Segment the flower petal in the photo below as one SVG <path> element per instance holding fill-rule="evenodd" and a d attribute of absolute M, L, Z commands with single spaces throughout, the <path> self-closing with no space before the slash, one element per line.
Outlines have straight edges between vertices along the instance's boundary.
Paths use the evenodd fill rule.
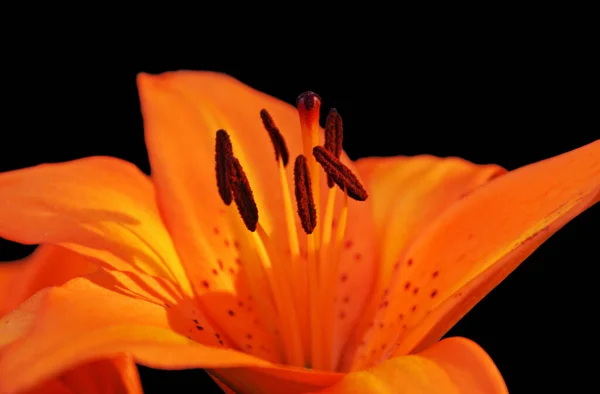
<path fill-rule="evenodd" d="M 322 394 L 360 394 L 364 393 L 415 394 L 477 394 L 481 393 L 492 394 L 509 393 L 499 372 L 493 362 L 483 349 L 473 342 L 463 338 L 455 337 L 446 339 L 434 345 L 430 348 L 416 355 L 402 356 L 391 359 L 367 370 L 350 373 L 337 384 L 327 389 L 318 392 Z"/>
<path fill-rule="evenodd" d="M 93 361 L 76 367 L 64 373 L 57 377 L 44 382 L 38 385 L 34 388 L 25 392 L 24 394 L 44 394 L 48 393 L 63 394 L 83 393 L 90 394 L 105 394 L 116 393 L 142 394 L 142 389 L 137 369 L 131 356 L 123 354 L 105 359 Z"/>
<path fill-rule="evenodd" d="M 0 265 L 0 316 L 4 315 L 38 291 L 46 287 L 60 285 L 75 277 L 83 276 L 97 271 L 98 267 L 83 256 L 62 247 L 44 244 L 39 246 L 31 255 L 21 260 Z M 131 357 L 125 354 L 98 360 L 77 367 L 58 376 L 47 380 L 30 390 L 28 394 L 85 392 L 86 393 L 143 393 L 136 366 Z"/>
<path fill-rule="evenodd" d="M 344 374 L 331 372 L 327 372 L 283 366 L 271 366 L 267 367 L 229 368 L 209 371 L 214 375 L 224 384 L 236 393 L 272 393 L 303 394 L 329 387 L 338 382 L 343 378 Z"/>
<path fill-rule="evenodd" d="M 56 244 L 83 254 L 117 269 L 144 272 L 172 279 L 190 289 L 185 275 L 168 234 L 162 223 L 156 207 L 153 187 L 149 179 L 133 165 L 115 158 L 103 157 L 94 157 L 58 164 L 46 164 L 0 174 L 0 236 L 23 244 Z"/>
<path fill-rule="evenodd" d="M 59 246 L 45 244 L 38 247 L 32 254 L 21 260 L 0 264 L 0 316 L 4 315 L 39 290 L 49 286 L 56 286 L 61 285 L 71 279 L 97 271 L 98 267 L 81 255 Z"/>
<path fill-rule="evenodd" d="M 226 75 L 209 72 L 180 71 L 155 75 L 139 74 L 138 80 L 147 146 L 161 212 L 194 287 L 199 294 L 216 291 L 238 294 L 244 302 L 243 289 L 252 289 L 254 299 L 268 300 L 270 294 L 256 293 L 269 288 L 265 276 L 255 275 L 250 282 L 238 274 L 236 260 L 243 266 L 253 258 L 250 251 L 254 246 L 242 239 L 249 236 L 234 207 L 226 207 L 219 197 L 214 171 L 215 165 L 215 134 L 218 129 L 225 129 L 231 136 L 234 153 L 244 167 L 258 205 L 260 221 L 274 246 L 278 248 L 281 256 L 288 255 L 288 238 L 279 173 L 272 144 L 260 118 L 260 109 L 267 108 L 285 139 L 292 159 L 303 151 L 298 112 L 293 106 L 257 91 Z M 340 269 L 344 280 L 335 274 L 338 299 L 352 293 L 352 302 L 337 305 L 334 341 L 338 350 L 344 344 L 369 295 L 371 282 L 374 276 L 370 201 L 358 202 L 351 200 L 346 240 L 353 247 L 344 249 Z M 295 217 L 301 248 L 306 251 L 305 237 L 297 217 Z M 215 318 L 226 330 L 239 331 L 242 327 L 234 327 L 215 314 Z M 286 173 L 288 185 L 293 197 L 293 170 L 287 167 Z M 325 175 L 320 173 L 321 190 L 327 190 Z M 321 191 L 321 211 L 325 206 L 327 193 Z M 341 160 L 349 167 L 355 168 L 344 153 Z M 221 270 L 223 266 L 234 268 L 233 272 Z M 298 305 L 298 309 L 303 310 L 307 305 Z M 336 319 L 340 314 L 344 316 L 344 320 Z M 338 202 L 343 198 L 338 191 Z M 231 245 L 242 245 L 239 250 Z M 340 208 L 339 203 L 336 210 L 339 216 Z"/>
<path fill-rule="evenodd" d="M 236 388 L 251 388 L 260 392 L 272 387 L 287 388 L 289 393 L 302 393 L 330 386 L 343 376 L 338 373 L 323 373 L 274 365 L 246 354 L 221 348 L 210 325 L 194 308 L 194 304 L 177 298 L 174 290 L 161 289 L 154 283 L 157 279 L 113 270 L 74 280 L 59 288 L 46 289 L 38 293 L 0 321 L 0 337 L 4 342 L 0 344 L 0 392 L 28 389 L 33 386 L 54 388 L 57 384 L 53 376 L 70 374 L 71 368 L 85 368 L 86 363 L 121 352 L 131 353 L 137 362 L 155 368 L 167 369 L 210 368 L 212 374 L 222 382 Z M 194 341 L 204 341 L 207 333 L 212 340 L 211 347 Z"/>
<path fill-rule="evenodd" d="M 408 251 L 404 259 L 405 264 L 399 275 L 400 280 L 390 292 L 390 304 L 383 319 L 391 321 L 403 314 L 406 330 L 391 332 L 385 341 L 388 349 L 381 355 L 385 357 L 395 350 L 396 354 L 404 354 L 422 349 L 441 338 L 451 327 L 541 244 L 568 222 L 600 199 L 600 140 L 575 150 L 519 169 L 498 178 L 472 193 L 450 208 L 420 235 Z M 418 294 L 408 293 L 405 289 L 406 283 L 420 287 Z"/>
<path fill-rule="evenodd" d="M 383 332 L 380 327 L 381 323 L 369 330 L 374 324 L 376 313 L 388 306 L 385 299 L 396 274 L 402 270 L 401 265 L 403 254 L 422 231 L 453 204 L 493 178 L 507 172 L 497 165 L 477 165 L 459 158 L 440 158 L 428 155 L 410 157 L 368 158 L 359 160 L 356 165 L 371 195 L 377 242 L 379 273 L 371 304 L 365 312 L 353 341 L 348 344 L 343 369 L 347 368 L 356 347 L 361 346 L 360 351 L 364 354 L 374 355 L 369 345 L 380 347 L 381 343 L 375 337 Z M 395 331 L 401 329 L 399 321 L 396 319 L 383 323 Z M 356 359 L 355 368 L 365 368 L 371 357 L 365 357 L 360 360 Z"/>
<path fill-rule="evenodd" d="M 0 320 L 0 335 L 5 345 L 0 344 L 0 392 L 12 392 L 29 389 L 42 382 L 79 365 L 120 353 L 131 353 L 137 362 L 155 368 L 171 369 L 255 366 L 266 366 L 270 364 L 258 358 L 228 349 L 204 345 L 186 337 L 187 327 L 194 327 L 194 333 L 187 334 L 200 338 L 206 335 L 185 316 L 181 316 L 177 307 L 167 308 L 152 302 L 126 296 L 103 288 L 84 278 L 77 278 L 60 287 L 43 289 Z"/>

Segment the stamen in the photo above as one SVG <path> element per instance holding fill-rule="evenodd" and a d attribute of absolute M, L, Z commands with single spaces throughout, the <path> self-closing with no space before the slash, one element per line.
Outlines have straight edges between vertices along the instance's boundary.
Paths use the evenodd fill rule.
<path fill-rule="evenodd" d="M 335 108 L 330 110 L 326 120 L 325 137 L 325 149 L 334 155 L 338 160 L 342 152 L 343 132 L 343 125 L 341 117 Z M 323 223 L 323 227 L 322 248 L 327 248 L 330 243 L 335 199 L 335 190 L 333 187 L 335 183 L 332 177 L 328 173 L 327 180 L 329 188 Z M 324 269 L 324 263 L 320 266 Z"/>
<path fill-rule="evenodd" d="M 303 346 L 308 350 L 309 342 L 308 329 L 299 329 L 298 325 L 298 321 L 303 323 L 308 321 L 308 309 L 300 307 L 296 309 L 294 305 L 301 306 L 308 305 L 305 303 L 306 297 L 306 272 L 300 260 L 300 252 L 292 199 L 291 196 L 285 169 L 289 159 L 289 154 L 283 136 L 280 132 L 273 119 L 266 109 L 262 109 L 260 113 L 264 128 L 266 129 L 274 146 L 276 159 L 278 167 L 282 192 L 290 253 L 290 261 L 278 271 L 282 274 L 279 277 L 283 278 L 289 284 L 291 293 L 294 300 L 290 305 L 295 311 L 295 314 L 288 310 L 285 314 L 291 314 L 296 323 L 292 324 L 292 328 L 298 328 L 300 337 L 299 349 L 293 351 L 292 355 L 295 365 L 302 365 L 305 363 Z M 274 269 L 278 268 L 278 264 L 274 264 Z M 260 231 L 260 225 L 257 230 Z M 296 319 L 296 312 L 298 315 Z"/>
<path fill-rule="evenodd" d="M 339 274 L 339 266 L 347 222 L 348 214 L 348 194 L 344 192 L 344 197 L 334 240 L 333 245 L 332 257 L 328 269 L 328 279 L 330 284 Z M 327 308 L 324 308 L 329 317 L 327 321 L 333 325 L 333 315 L 335 308 L 335 304 L 333 300 L 334 295 L 334 291 L 332 288 L 329 295 L 323 298 L 328 300 Z M 339 360 L 333 359 L 334 355 L 330 353 L 328 360 L 332 363 L 330 367 L 335 368 Z M 332 346 L 333 341 L 331 338 L 331 342 L 325 342 Z M 332 352 L 331 348 L 328 349 Z"/>
<path fill-rule="evenodd" d="M 261 109 L 260 114 L 264 127 L 268 132 L 275 150 L 276 161 L 281 157 L 284 167 L 287 166 L 289 159 L 289 153 L 284 139 L 279 130 L 275 124 L 271 116 L 266 109 Z"/>
<path fill-rule="evenodd" d="M 335 108 L 332 108 L 329 113 L 326 120 L 325 137 L 325 149 L 332 153 L 335 157 L 339 159 L 342 151 L 343 133 L 343 123 L 341 117 Z M 334 182 L 330 175 L 328 175 L 328 184 L 329 188 L 333 188 Z"/>
<path fill-rule="evenodd" d="M 231 189 L 233 193 L 233 197 L 238 208 L 238 210 L 248 230 L 255 232 L 258 221 L 258 210 L 250 185 L 243 169 L 237 158 L 232 157 L 229 163 L 229 167 L 230 175 L 229 179 Z"/>
<path fill-rule="evenodd" d="M 217 131 L 216 136 L 215 154 L 217 186 L 219 194 L 224 203 L 229 206 L 232 201 L 232 194 L 229 179 L 230 178 L 229 162 L 233 156 L 232 145 L 229 136 L 226 131 L 221 129 Z"/>
<path fill-rule="evenodd" d="M 316 210 L 312 193 L 310 173 L 309 172 L 306 157 L 300 154 L 296 159 L 294 168 L 295 186 L 295 191 L 299 216 L 303 228 L 307 234 L 308 278 L 309 315 L 310 325 L 310 364 L 312 368 L 321 369 L 324 367 L 322 340 L 322 331 L 319 322 L 319 291 L 317 259 L 316 252 L 315 237 L 312 233 L 315 228 L 317 223 Z"/>
<path fill-rule="evenodd" d="M 303 228 L 306 233 L 311 235 L 317 224 L 316 208 L 313 197 L 311 185 L 311 180 L 305 155 L 299 155 L 296 159 L 294 168 L 295 188 L 295 192 L 297 203 L 298 213 Z"/>
<path fill-rule="evenodd" d="M 348 167 L 347 167 L 331 153 L 321 146 L 315 146 L 313 149 L 313 154 L 318 163 L 322 166 L 325 171 L 342 190 L 346 190 L 349 197 L 359 201 L 365 201 L 369 195 L 358 179 Z"/>

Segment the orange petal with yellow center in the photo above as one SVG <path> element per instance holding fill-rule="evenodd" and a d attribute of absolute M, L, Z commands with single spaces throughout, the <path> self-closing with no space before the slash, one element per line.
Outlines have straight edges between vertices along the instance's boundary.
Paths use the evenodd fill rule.
<path fill-rule="evenodd" d="M 250 272 L 247 263 L 257 259 L 252 253 L 254 245 L 248 242 L 249 233 L 243 226 L 235 206 L 225 206 L 218 195 L 215 171 L 215 134 L 218 129 L 225 129 L 231 137 L 234 153 L 241 163 L 250 182 L 259 211 L 259 222 L 269 235 L 270 241 L 281 256 L 287 257 L 289 253 L 287 229 L 279 174 L 273 146 L 260 118 L 260 110 L 264 108 L 269 111 L 285 139 L 292 161 L 302 150 L 302 140 L 298 112 L 293 106 L 260 92 L 226 75 L 209 72 L 178 71 L 157 75 L 139 74 L 138 81 L 146 141 L 160 209 L 189 277 L 198 293 L 215 292 L 234 294 L 251 291 L 255 299 L 269 300 L 268 281 L 258 272 Z M 368 297 L 376 266 L 373 261 L 370 201 L 358 202 L 351 200 L 344 248 L 340 265 L 340 274 L 335 276 L 331 285 L 340 300 L 351 294 L 349 302 L 337 305 L 334 338 L 338 351 L 345 342 Z M 239 331 L 242 327 L 219 315 L 222 311 L 213 303 L 205 305 L 226 330 Z M 326 176 L 320 172 L 321 206 L 317 215 L 322 219 L 327 197 Z M 302 250 L 306 252 L 306 240 L 295 212 L 294 219 Z M 293 200 L 293 166 L 287 166 L 286 175 Z M 341 160 L 352 169 L 353 165 L 344 153 Z M 339 190 L 336 211 L 339 215 L 342 196 Z M 297 309 L 305 309 L 306 305 L 297 304 Z M 288 278 L 277 278 L 282 284 Z M 238 271 L 238 261 L 242 268 Z"/>
<path fill-rule="evenodd" d="M 39 290 L 46 287 L 61 285 L 71 279 L 97 271 L 98 267 L 83 256 L 62 247 L 51 245 L 40 245 L 31 255 L 18 261 L 1 263 L 0 268 L 0 316 L 4 315 Z"/>
<path fill-rule="evenodd" d="M 367 370 L 350 373 L 337 384 L 330 388 L 317 392 L 321 394 L 361 394 L 365 393 L 398 394 L 502 394 L 509 393 L 502 378 L 493 362 L 481 347 L 469 340 L 458 337 L 452 337 L 444 340 L 416 355 L 395 357 Z"/>
<path fill-rule="evenodd" d="M 106 157 L 92 157 L 59 164 L 46 164 L 0 174 L 0 236 L 24 244 L 56 244 L 80 253 L 106 266 L 122 270 L 145 272 L 177 281 L 190 292 L 187 280 L 169 236 L 161 221 L 156 205 L 153 186 L 147 177 L 133 165 L 119 159 Z"/>
<path fill-rule="evenodd" d="M 402 330 L 390 330 L 379 333 L 379 338 L 387 347 L 377 356 L 381 360 L 393 353 L 404 354 L 423 349 L 441 338 L 451 327 L 541 244 L 568 222 L 600 199 L 600 140 L 569 152 L 516 170 L 493 180 L 456 203 L 425 229 L 404 255 L 398 279 L 388 295 L 389 305 L 377 318 L 382 322 L 396 322 L 402 325 Z"/>
<path fill-rule="evenodd" d="M 372 346 L 380 350 L 382 344 L 377 337 L 382 331 L 381 324 L 386 330 L 401 331 L 403 322 L 399 318 L 375 322 L 375 315 L 379 310 L 387 308 L 387 304 L 381 298 L 385 298 L 397 274 L 402 271 L 403 254 L 425 228 L 433 222 L 447 209 L 472 191 L 507 171 L 496 165 L 477 165 L 459 158 L 440 158 L 428 155 L 410 157 L 368 158 L 358 160 L 356 165 L 371 195 L 377 242 L 379 274 L 371 304 L 365 312 L 353 339 L 348 345 L 342 367 L 343 371 L 348 368 L 357 347 L 360 347 L 359 354 L 354 357 L 355 367 L 364 367 L 377 352 L 373 353 Z"/>
<path fill-rule="evenodd" d="M 143 393 L 137 369 L 131 356 L 127 355 L 120 355 L 105 359 L 90 362 L 76 367 L 63 373 L 59 376 L 44 382 L 38 385 L 34 388 L 26 391 L 22 394 L 74 394 L 78 393 L 93 394 L 139 394 Z"/>

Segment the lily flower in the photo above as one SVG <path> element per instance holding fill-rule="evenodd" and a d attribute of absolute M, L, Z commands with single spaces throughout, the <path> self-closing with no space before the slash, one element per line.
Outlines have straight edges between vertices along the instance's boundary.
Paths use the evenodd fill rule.
<path fill-rule="evenodd" d="M 324 131 L 319 125 L 320 98 L 310 91 L 299 96 L 296 108 L 253 89 L 228 76 L 209 72 L 180 71 L 157 75 L 139 74 L 138 81 L 146 139 L 152 171 L 148 178 L 132 164 L 111 157 L 92 157 L 59 164 L 47 164 L 0 174 L 0 236 L 19 243 L 52 245 L 77 253 L 100 270 L 39 291 L 0 320 L 0 392 L 19 392 L 86 363 L 127 353 L 139 364 L 162 369 L 204 368 L 230 393 L 297 393 L 506 393 L 506 385 L 487 353 L 465 337 L 439 340 L 455 323 L 553 233 L 600 199 L 600 141 L 508 173 L 497 165 L 477 165 L 458 158 L 416 157 L 369 158 L 351 162 L 342 150 L 343 126 L 340 114 L 330 110 Z M 64 259 L 56 268 L 79 264 L 81 259 Z"/>

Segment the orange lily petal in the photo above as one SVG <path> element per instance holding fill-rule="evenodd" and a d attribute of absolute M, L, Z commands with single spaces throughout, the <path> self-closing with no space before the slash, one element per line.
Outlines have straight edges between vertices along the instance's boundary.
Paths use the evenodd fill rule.
<path fill-rule="evenodd" d="M 226 75 L 209 72 L 180 71 L 155 75 L 139 74 L 138 81 L 147 145 L 160 209 L 185 267 L 197 293 L 214 292 L 237 294 L 242 302 L 251 285 L 254 298 L 268 299 L 268 284 L 264 276 L 256 276 L 248 283 L 243 275 L 238 274 L 237 261 L 244 267 L 252 244 L 245 246 L 243 238 L 248 236 L 246 229 L 240 229 L 241 220 L 234 207 L 226 207 L 219 198 L 214 171 L 215 132 L 223 128 L 230 134 L 234 151 L 246 172 L 257 202 L 261 224 L 282 256 L 286 256 L 288 240 L 278 169 L 272 144 L 260 118 L 260 109 L 267 108 L 284 136 L 292 159 L 303 151 L 298 113 L 293 106 L 257 91 Z M 351 199 L 346 240 L 351 247 L 344 249 L 340 268 L 343 279 L 335 282 L 339 300 L 352 293 L 351 301 L 345 304 L 339 303 L 337 315 L 343 315 L 345 319 L 337 319 L 335 340 L 337 349 L 343 345 L 362 309 L 369 294 L 374 272 L 369 201 L 358 203 Z M 212 303 L 205 306 L 232 336 L 247 323 L 240 320 L 237 327 L 222 322 L 222 311 Z M 295 217 L 297 231 L 300 236 L 300 244 L 304 250 L 305 238 L 297 217 Z M 292 168 L 286 168 L 288 185 L 293 186 Z M 326 190 L 325 175 L 320 175 L 321 190 Z M 341 159 L 350 167 L 354 167 L 344 153 Z M 324 208 L 327 195 L 324 191 L 320 196 Z M 232 245 L 240 245 L 242 261 L 239 250 Z M 340 211 L 339 203 L 336 212 Z"/>
<path fill-rule="evenodd" d="M 39 290 L 54 285 L 60 285 L 75 277 L 82 276 L 98 271 L 98 267 L 83 256 L 62 247 L 44 244 L 39 246 L 31 255 L 21 260 L 0 265 L 0 316 L 4 315 Z M 80 392 L 91 393 L 142 393 L 141 385 L 135 364 L 130 356 L 122 354 L 117 356 L 93 361 L 65 372 L 38 385 L 26 393 L 75 393 Z"/>
<path fill-rule="evenodd" d="M 493 362 L 481 347 L 469 340 L 458 337 L 454 337 L 443 340 L 430 348 L 416 355 L 402 356 L 391 359 L 367 370 L 351 373 L 346 376 L 337 384 L 330 388 L 317 392 L 321 394 L 361 394 L 365 393 L 414 394 L 478 394 L 482 393 L 491 394 L 509 393 L 502 378 Z"/>
<path fill-rule="evenodd" d="M 4 315 L 39 290 L 49 286 L 60 285 L 75 277 L 82 276 L 97 271 L 98 267 L 79 254 L 58 246 L 50 245 L 40 245 L 32 254 L 21 260 L 0 264 L 0 316 Z"/>
<path fill-rule="evenodd" d="M 148 178 L 133 165 L 118 159 L 105 157 L 94 157 L 58 164 L 47 164 L 0 174 L 0 236 L 23 244 L 56 244 L 75 251 L 118 269 L 145 272 L 173 279 L 189 290 L 189 285 L 168 234 L 162 223 L 155 203 L 153 187 Z"/>
<path fill-rule="evenodd" d="M 196 338 L 210 337 L 214 340 L 214 336 L 197 329 L 192 319 L 181 315 L 178 307 L 166 308 L 153 302 L 126 296 L 103 288 L 84 278 L 77 278 L 60 287 L 42 290 L 0 320 L 0 335 L 5 345 L 0 344 L 0 392 L 13 392 L 32 388 L 37 384 L 84 363 L 124 352 L 132 354 L 136 361 L 151 367 L 164 369 L 209 368 L 233 366 L 265 366 L 270 364 L 258 358 L 228 349 L 203 345 L 185 336 L 192 335 Z M 194 328 L 189 334 L 186 327 Z M 119 275 L 115 270 L 110 275 Z"/>
<path fill-rule="evenodd" d="M 360 348 L 363 354 L 372 354 L 368 344 L 381 345 L 371 337 L 381 331 L 371 329 L 365 338 L 365 332 L 373 322 L 378 309 L 387 307 L 381 300 L 387 294 L 395 276 L 401 269 L 403 254 L 421 232 L 446 210 L 456 202 L 490 180 L 506 172 L 503 168 L 496 165 L 477 165 L 459 158 L 440 158 L 428 155 L 411 157 L 367 158 L 358 160 L 356 165 L 371 195 L 377 242 L 379 274 L 370 307 L 363 315 L 361 326 L 356 330 L 354 340 L 348 344 L 343 369 L 347 369 L 356 347 L 365 341 L 367 345 Z M 355 368 L 361 368 L 368 364 L 370 358 L 355 359 Z M 397 325 L 393 329 L 399 330 L 401 326 Z"/>
<path fill-rule="evenodd" d="M 193 304 L 175 296 L 176 290 L 157 286 L 156 279 L 144 275 L 138 276 L 128 272 L 108 271 L 85 278 L 75 279 L 58 288 L 45 289 L 38 293 L 0 320 L 0 392 L 28 390 L 42 382 L 53 383 L 52 377 L 65 374 L 72 368 L 121 352 L 131 353 L 136 362 L 155 368 L 169 369 L 206 368 L 224 384 L 237 389 L 241 387 L 263 392 L 270 387 L 287 388 L 289 393 L 302 393 L 326 387 L 340 380 L 343 375 L 338 373 L 320 373 L 297 368 L 274 365 L 253 356 L 220 347 L 210 326 Z M 212 345 L 204 345 L 196 341 L 203 341 Z M 164 307 L 165 300 L 170 304 Z"/>
<path fill-rule="evenodd" d="M 399 333 L 388 325 L 381 330 L 388 330 L 379 336 L 386 348 L 380 356 L 385 358 L 389 353 L 404 354 L 425 348 L 439 339 L 484 296 L 512 271 L 542 243 L 568 222 L 600 199 L 600 139 L 576 150 L 509 172 L 475 191 L 451 207 L 419 236 L 407 252 L 396 283 L 389 294 L 389 307 L 380 315 L 381 321 L 396 322 L 406 328 Z M 407 290 L 419 286 L 418 294 Z"/>
<path fill-rule="evenodd" d="M 65 372 L 58 377 L 46 381 L 32 389 L 25 392 L 24 394 L 44 394 L 48 393 L 59 394 L 73 394 L 77 393 L 96 394 L 124 393 L 135 394 L 142 394 L 142 389 L 137 369 L 133 360 L 130 355 L 121 355 L 95 361 L 87 363 Z"/>

